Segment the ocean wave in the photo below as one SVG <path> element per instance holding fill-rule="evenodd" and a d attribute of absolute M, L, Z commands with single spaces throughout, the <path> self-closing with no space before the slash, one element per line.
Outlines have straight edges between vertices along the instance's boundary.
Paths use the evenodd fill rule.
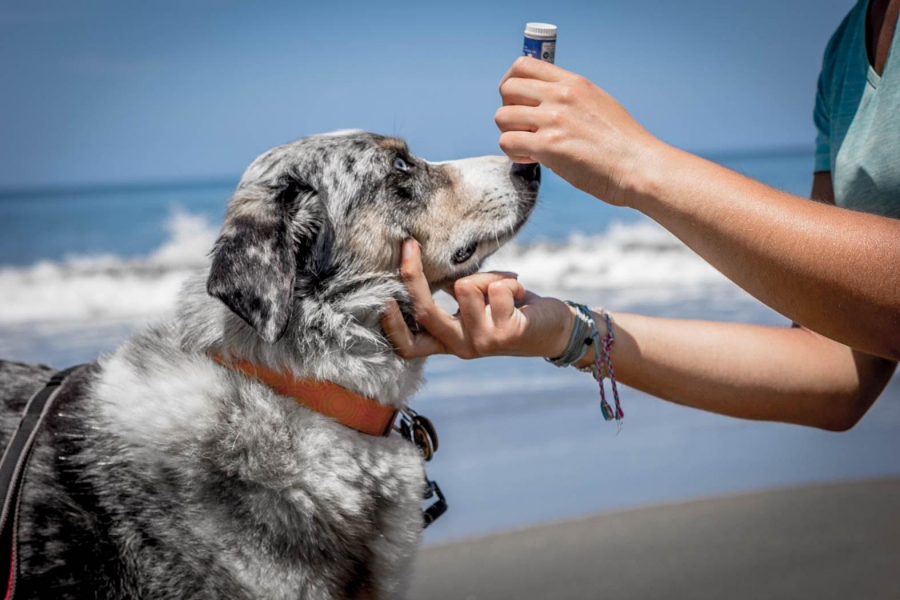
<path fill-rule="evenodd" d="M 544 241 L 524 245 L 512 243 L 502 248 L 489 260 L 488 268 L 515 271 L 526 286 L 548 290 L 599 290 L 634 287 L 638 288 L 665 287 L 676 291 L 728 282 L 723 276 L 671 234 L 653 222 L 641 221 L 634 223 L 612 222 L 604 234 L 596 235 L 575 234 L 563 242 Z"/>
<path fill-rule="evenodd" d="M 69 320 L 122 320 L 143 321 L 168 314 L 173 310 L 179 289 L 190 272 L 205 265 L 217 232 L 217 226 L 204 216 L 177 209 L 166 222 L 168 237 L 164 243 L 148 255 L 131 259 L 113 255 L 70 256 L 58 261 L 42 261 L 30 266 L 0 268 L 0 324 Z M 516 271 L 528 287 L 544 294 L 565 294 L 577 297 L 579 291 L 602 292 L 621 308 L 635 304 L 675 302 L 699 295 L 730 294 L 734 287 L 721 275 L 665 230 L 651 222 L 613 223 L 605 233 L 591 236 L 575 235 L 565 241 L 556 242 L 512 243 L 501 249 L 488 263 L 488 267 Z"/>
<path fill-rule="evenodd" d="M 69 256 L 60 261 L 42 261 L 27 267 L 0 267 L 0 323 L 14 323 L 55 320 L 126 319 L 139 320 L 156 317 L 172 311 L 179 289 L 190 272 L 204 265 L 218 231 L 205 216 L 177 210 L 166 221 L 167 240 L 150 254 L 135 258 L 125 258 L 111 254 L 84 256 Z"/>

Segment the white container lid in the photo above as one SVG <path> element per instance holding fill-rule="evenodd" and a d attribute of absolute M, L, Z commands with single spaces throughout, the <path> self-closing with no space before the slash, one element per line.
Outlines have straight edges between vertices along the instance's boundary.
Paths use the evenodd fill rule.
<path fill-rule="evenodd" d="M 525 35 L 536 38 L 547 39 L 555 39 L 557 36 L 557 26 L 552 24 L 536 22 L 526 23 Z"/>

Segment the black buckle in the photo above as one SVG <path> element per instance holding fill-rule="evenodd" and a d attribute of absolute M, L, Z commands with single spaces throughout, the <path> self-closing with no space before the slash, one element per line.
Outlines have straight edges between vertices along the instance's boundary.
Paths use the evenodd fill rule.
<path fill-rule="evenodd" d="M 430 419 L 409 408 L 402 409 L 397 429 L 400 435 L 412 443 L 418 448 L 426 462 L 431 460 L 439 445 L 437 433 Z M 423 529 L 427 527 L 447 511 L 448 505 L 439 485 L 434 480 L 429 480 L 426 473 L 423 502 L 436 498 L 432 503 L 423 509 Z"/>
<path fill-rule="evenodd" d="M 428 480 L 426 475 L 426 483 L 424 499 L 428 500 L 435 496 L 438 497 L 433 503 L 423 510 L 423 516 L 424 522 L 423 529 L 427 527 L 447 511 L 448 505 L 444 496 L 438 484 L 432 480 Z"/>
<path fill-rule="evenodd" d="M 406 439 L 414 443 L 423 455 L 423 458 L 426 462 L 432 459 L 439 446 L 439 439 L 435 428 L 430 419 L 409 408 L 401 410 L 401 415 L 398 427 L 400 434 Z"/>

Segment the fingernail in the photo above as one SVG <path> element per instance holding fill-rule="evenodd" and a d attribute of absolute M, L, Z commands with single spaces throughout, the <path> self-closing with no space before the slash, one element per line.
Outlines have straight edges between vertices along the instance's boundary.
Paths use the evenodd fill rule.
<path fill-rule="evenodd" d="M 414 240 L 410 239 L 405 239 L 402 245 L 401 255 L 402 259 L 407 259 L 411 257 L 413 253 L 414 247 L 413 249 Z"/>

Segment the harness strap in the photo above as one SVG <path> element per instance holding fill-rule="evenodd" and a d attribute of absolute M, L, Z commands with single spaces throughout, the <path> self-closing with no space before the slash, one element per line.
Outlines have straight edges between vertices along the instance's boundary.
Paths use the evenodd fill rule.
<path fill-rule="evenodd" d="M 0 570 L 0 590 L 5 590 L 4 600 L 12 600 L 14 595 L 17 575 L 17 533 L 19 502 L 22 485 L 34 443 L 44 420 L 51 410 L 63 383 L 68 377 L 85 365 L 78 365 L 59 372 L 52 376 L 45 386 L 32 397 L 26 405 L 16 430 L 10 439 L 0 462 L 0 497 L 4 498 L 0 514 L 0 565 L 6 563 L 10 565 L 7 573 Z"/>

